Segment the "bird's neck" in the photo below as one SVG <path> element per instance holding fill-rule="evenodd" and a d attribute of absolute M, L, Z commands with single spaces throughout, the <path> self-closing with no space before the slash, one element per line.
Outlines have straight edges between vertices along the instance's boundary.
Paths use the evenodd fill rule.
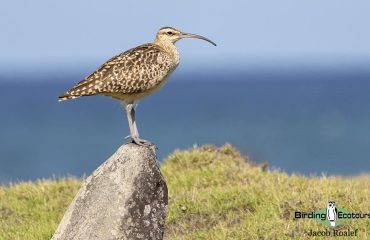
<path fill-rule="evenodd" d="M 156 38 L 155 44 L 156 44 L 163 48 L 173 59 L 176 64 L 178 64 L 180 59 L 179 58 L 179 53 L 174 43 L 170 42 L 162 41 L 158 41 Z"/>

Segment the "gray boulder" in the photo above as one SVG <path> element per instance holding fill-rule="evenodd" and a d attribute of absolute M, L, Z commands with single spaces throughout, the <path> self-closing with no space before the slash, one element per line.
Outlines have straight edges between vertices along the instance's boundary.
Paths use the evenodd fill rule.
<path fill-rule="evenodd" d="M 155 149 L 134 144 L 125 144 L 118 149 L 113 155 L 92 173 L 85 181 L 64 216 L 51 240 L 84 240 L 149 239 L 163 239 L 164 227 L 168 197 L 167 187 L 156 160 Z"/>

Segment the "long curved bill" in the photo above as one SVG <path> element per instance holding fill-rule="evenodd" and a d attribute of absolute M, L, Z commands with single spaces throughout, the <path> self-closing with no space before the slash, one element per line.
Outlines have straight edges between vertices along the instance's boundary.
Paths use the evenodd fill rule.
<path fill-rule="evenodd" d="M 215 43 L 212 41 L 211 40 L 199 35 L 187 33 L 181 33 L 180 37 L 183 38 L 195 38 L 199 39 L 204 40 L 214 45 L 215 46 L 217 46 L 216 43 Z"/>

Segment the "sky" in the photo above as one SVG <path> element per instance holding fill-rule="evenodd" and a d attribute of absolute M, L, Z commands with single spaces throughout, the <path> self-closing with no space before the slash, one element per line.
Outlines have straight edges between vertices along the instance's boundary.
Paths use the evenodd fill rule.
<path fill-rule="evenodd" d="M 183 31 L 203 35 L 216 42 L 218 46 L 214 47 L 206 42 L 193 39 L 183 40 L 177 43 L 182 59 L 189 67 L 195 67 L 199 65 L 216 66 L 228 64 L 242 67 L 246 64 L 311 62 L 342 62 L 350 64 L 366 64 L 370 59 L 370 0 L 269 0 L 215 1 L 205 0 L 169 1 L 79 0 L 52 1 L 48 0 L 13 0 L 0 2 L 0 73 L 12 70 L 67 68 L 85 65 L 92 66 L 99 65 L 112 56 L 130 48 L 153 40 L 158 29 L 163 26 L 174 26 Z"/>

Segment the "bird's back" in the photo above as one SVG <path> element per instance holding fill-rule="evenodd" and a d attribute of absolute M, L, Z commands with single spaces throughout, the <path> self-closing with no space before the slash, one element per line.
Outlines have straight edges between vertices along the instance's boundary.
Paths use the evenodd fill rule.
<path fill-rule="evenodd" d="M 144 97 L 145 93 L 149 93 L 162 85 L 170 73 L 175 69 L 178 64 L 178 57 L 170 53 L 160 46 L 154 43 L 148 43 L 128 50 L 114 57 L 109 60 L 95 71 L 64 94 L 59 97 L 59 101 L 73 99 L 82 96 L 97 95 L 97 94 L 110 96 L 124 101 Z"/>

